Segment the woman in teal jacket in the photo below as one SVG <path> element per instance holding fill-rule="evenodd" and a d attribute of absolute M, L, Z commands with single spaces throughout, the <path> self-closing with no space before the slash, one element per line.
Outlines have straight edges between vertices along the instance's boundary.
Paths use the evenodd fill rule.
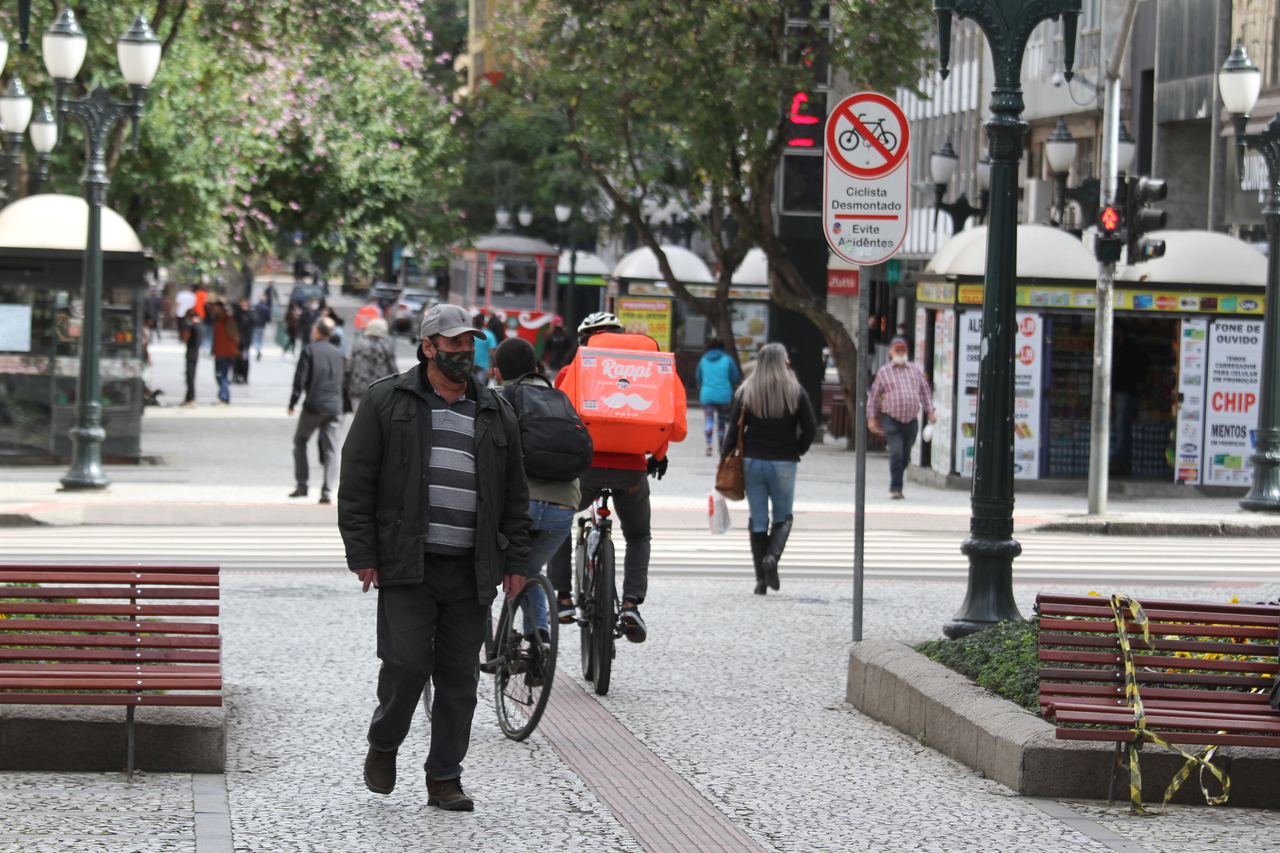
<path fill-rule="evenodd" d="M 710 457 L 713 453 L 712 436 L 715 432 L 717 451 L 723 443 L 729 406 L 733 399 L 734 387 L 741 379 L 741 372 L 736 360 L 725 353 L 723 340 L 715 337 L 707 343 L 705 352 L 697 368 L 696 379 L 699 389 L 699 398 L 704 410 L 704 431 L 706 443 L 706 455 Z"/>

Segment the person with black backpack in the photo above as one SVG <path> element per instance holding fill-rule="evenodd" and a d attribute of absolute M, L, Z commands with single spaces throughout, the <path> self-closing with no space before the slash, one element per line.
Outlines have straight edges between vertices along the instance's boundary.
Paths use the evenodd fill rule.
<path fill-rule="evenodd" d="M 514 409 L 520 426 L 521 444 L 529 492 L 531 513 L 529 575 L 541 573 L 544 566 L 568 537 L 581 497 L 577 476 L 590 467 L 593 451 L 592 439 L 566 394 L 555 388 L 538 372 L 535 350 L 529 342 L 520 338 L 507 338 L 494 352 L 493 378 L 502 388 L 502 396 Z M 534 624 L 545 639 L 549 637 L 547 602 L 540 596 L 531 596 Z M 526 635 L 533 632 L 526 613 Z"/>

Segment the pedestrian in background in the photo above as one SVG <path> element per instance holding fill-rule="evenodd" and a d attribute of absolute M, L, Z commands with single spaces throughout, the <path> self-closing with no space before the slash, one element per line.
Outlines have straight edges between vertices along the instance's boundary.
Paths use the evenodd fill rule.
<path fill-rule="evenodd" d="M 867 417 L 869 429 L 875 434 L 885 438 L 889 452 L 890 482 L 889 491 L 892 499 L 903 499 L 903 477 L 909 453 L 916 440 L 919 417 L 922 407 L 930 424 L 936 422 L 930 384 L 919 367 L 907 360 L 908 347 L 904 338 L 894 337 L 890 345 L 890 359 L 877 373 L 868 395 Z"/>
<path fill-rule="evenodd" d="M 297 322 L 297 338 L 299 350 L 305 349 L 313 339 L 311 332 L 313 327 L 322 315 L 323 302 L 318 298 L 312 298 L 299 310 Z"/>
<path fill-rule="evenodd" d="M 181 407 L 196 407 L 196 395 L 195 390 L 196 374 L 202 338 L 203 327 L 193 305 L 179 321 L 180 336 L 185 345 L 186 365 L 186 394 Z"/>
<path fill-rule="evenodd" d="M 239 332 L 235 317 L 228 311 L 225 302 L 217 301 L 206 306 L 207 318 L 210 326 L 216 379 L 218 384 L 218 399 L 213 405 L 228 405 L 230 401 L 230 380 L 233 367 L 239 355 Z"/>
<path fill-rule="evenodd" d="M 248 298 L 240 300 L 234 311 L 238 334 L 238 354 L 234 364 L 233 382 L 237 384 L 248 384 L 249 358 L 254 329 L 254 320 Z"/>
<path fill-rule="evenodd" d="M 491 313 L 487 322 L 487 327 L 494 339 L 493 346 L 496 349 L 506 338 L 506 328 L 503 322 L 496 313 Z"/>
<path fill-rule="evenodd" d="M 344 370 L 342 352 L 328 341 L 334 330 L 332 321 L 323 317 L 313 328 L 313 342 L 304 349 L 297 363 L 288 413 L 291 418 L 300 398 L 305 397 L 294 438 L 294 452 L 296 488 L 290 498 L 306 497 L 308 492 L 309 470 L 307 458 L 307 446 L 313 433 L 319 432 L 319 450 L 324 475 L 319 504 L 329 504 L 337 481 L 337 443 L 339 423 L 342 415 L 342 386 Z"/>
<path fill-rule="evenodd" d="M 260 300 L 253 308 L 252 315 L 253 323 L 251 343 L 252 348 L 256 350 L 256 360 L 260 361 L 262 357 L 262 347 L 265 329 L 271 323 L 271 306 L 268 298 L 265 293 Z"/>
<path fill-rule="evenodd" d="M 353 413 L 357 411 L 371 384 L 381 378 L 398 373 L 393 343 L 388 336 L 388 325 L 386 319 L 376 318 L 368 321 L 360 338 L 353 345 L 351 355 L 346 363 L 344 385 Z"/>
<path fill-rule="evenodd" d="M 464 308 L 447 303 L 435 306 L 422 317 L 418 367 L 374 385 L 354 418 L 343 451 L 338 517 L 348 565 L 367 591 L 377 587 L 378 706 L 369 725 L 363 780 L 370 791 L 389 795 L 396 785 L 396 760 L 429 679 L 432 684 L 431 739 L 425 765 L 428 806 L 467 812 L 475 807 L 460 782 L 477 701 L 478 659 L 497 586 L 513 599 L 523 584 L 529 556 L 529 503 L 517 420 L 511 407 L 473 377 L 475 327 Z"/>
<path fill-rule="evenodd" d="M 696 378 L 699 389 L 699 398 L 704 410 L 704 429 L 707 457 L 713 454 L 713 433 L 716 437 L 715 448 L 723 445 L 729 406 L 733 400 L 734 387 L 741 379 L 741 371 L 735 359 L 726 354 L 723 339 L 716 337 L 707 342 L 704 354 L 697 367 Z"/>
<path fill-rule="evenodd" d="M 571 362 L 576 348 L 576 339 L 564 328 L 563 319 L 560 315 L 555 315 L 552 321 L 551 328 L 544 343 L 544 352 L 543 363 L 547 369 L 547 375 L 553 378 L 558 375 L 560 370 Z"/>
<path fill-rule="evenodd" d="M 473 319 L 473 326 L 476 331 L 474 346 L 475 352 L 475 377 L 479 383 L 488 385 L 490 377 L 490 369 L 493 350 L 498 346 L 499 342 L 493 332 L 486 327 L 483 313 L 479 312 Z"/>
<path fill-rule="evenodd" d="M 195 285 L 192 285 L 190 288 L 178 291 L 174 298 L 174 317 L 179 329 L 181 330 L 188 317 L 188 313 L 196 307 L 196 300 Z"/>
<path fill-rule="evenodd" d="M 282 358 L 286 354 L 293 354 L 297 352 L 299 323 L 301 308 L 297 303 L 291 302 L 284 317 L 284 335 L 285 339 L 282 343 Z"/>
<path fill-rule="evenodd" d="M 791 369 L 786 350 L 781 344 L 771 343 L 761 348 L 752 373 L 738 388 L 728 415 L 728 427 L 721 453 L 727 457 L 742 441 L 743 477 L 749 508 L 749 531 L 756 577 L 755 594 L 766 595 L 768 587 L 778 591 L 780 585 L 777 569 L 792 527 L 795 485 L 798 463 L 811 445 L 816 433 L 816 420 L 810 400 Z"/>

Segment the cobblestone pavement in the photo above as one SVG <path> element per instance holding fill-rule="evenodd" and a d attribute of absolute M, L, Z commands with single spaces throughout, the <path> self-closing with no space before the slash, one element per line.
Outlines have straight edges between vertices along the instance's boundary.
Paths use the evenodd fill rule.
<path fill-rule="evenodd" d="M 1122 806 L 1091 802 L 1047 803 L 1026 799 L 852 709 L 842 701 L 850 619 L 850 591 L 842 582 L 788 582 L 784 566 L 782 593 L 756 598 L 745 581 L 654 579 L 644 610 L 651 634 L 645 645 L 619 644 L 610 696 L 596 700 L 629 733 L 763 851 L 1130 851 L 1273 850 L 1277 812 L 1181 806 L 1154 818 L 1129 818 Z M 374 595 L 361 595 L 346 574 L 228 574 L 224 575 L 224 628 L 229 737 L 227 787 L 235 851 L 254 853 L 391 850 L 640 851 L 642 846 L 540 732 L 520 745 L 503 739 L 494 720 L 486 676 L 463 781 L 478 804 L 473 814 L 446 813 L 427 807 L 419 767 L 425 755 L 425 729 L 417 724 L 401 753 L 399 786 L 388 798 L 367 793 L 359 779 L 377 664 L 373 651 Z M 137 851 L 197 849 L 190 776 L 144 774 L 130 787 L 114 774 L 0 774 L 0 850 Z M 866 636 L 911 641 L 935 636 L 963 595 L 959 583 L 880 583 L 867 585 Z M 1272 599 L 1279 585 L 1242 588 L 1130 588 L 1137 597 Z M 560 671 L 578 685 L 576 631 L 565 631 Z M 1018 604 L 1029 614 L 1037 587 L 1018 586 Z M 645 793 L 635 790 L 635 809 L 645 809 Z"/>

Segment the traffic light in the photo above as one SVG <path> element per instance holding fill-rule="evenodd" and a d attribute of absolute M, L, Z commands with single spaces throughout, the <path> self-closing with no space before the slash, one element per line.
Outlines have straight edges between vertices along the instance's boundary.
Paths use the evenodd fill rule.
<path fill-rule="evenodd" d="M 796 148 L 819 151 L 823 148 L 826 114 L 826 94 L 822 92 L 796 92 L 791 99 L 786 126 L 786 145 L 790 148 Z"/>
<path fill-rule="evenodd" d="M 1126 183 L 1124 223 L 1127 231 L 1126 236 L 1128 259 L 1130 265 L 1161 257 L 1165 254 L 1166 246 L 1164 240 L 1156 240 L 1146 237 L 1147 233 L 1165 228 L 1167 221 L 1167 212 L 1149 208 L 1150 203 L 1166 199 L 1168 190 L 1165 180 L 1143 177 L 1139 178 L 1129 177 Z"/>
<path fill-rule="evenodd" d="M 1122 224 L 1120 210 L 1114 205 L 1106 205 L 1099 211 L 1097 224 L 1098 232 L 1095 241 L 1095 256 L 1099 262 L 1118 262 L 1123 241 L 1120 233 Z"/>

